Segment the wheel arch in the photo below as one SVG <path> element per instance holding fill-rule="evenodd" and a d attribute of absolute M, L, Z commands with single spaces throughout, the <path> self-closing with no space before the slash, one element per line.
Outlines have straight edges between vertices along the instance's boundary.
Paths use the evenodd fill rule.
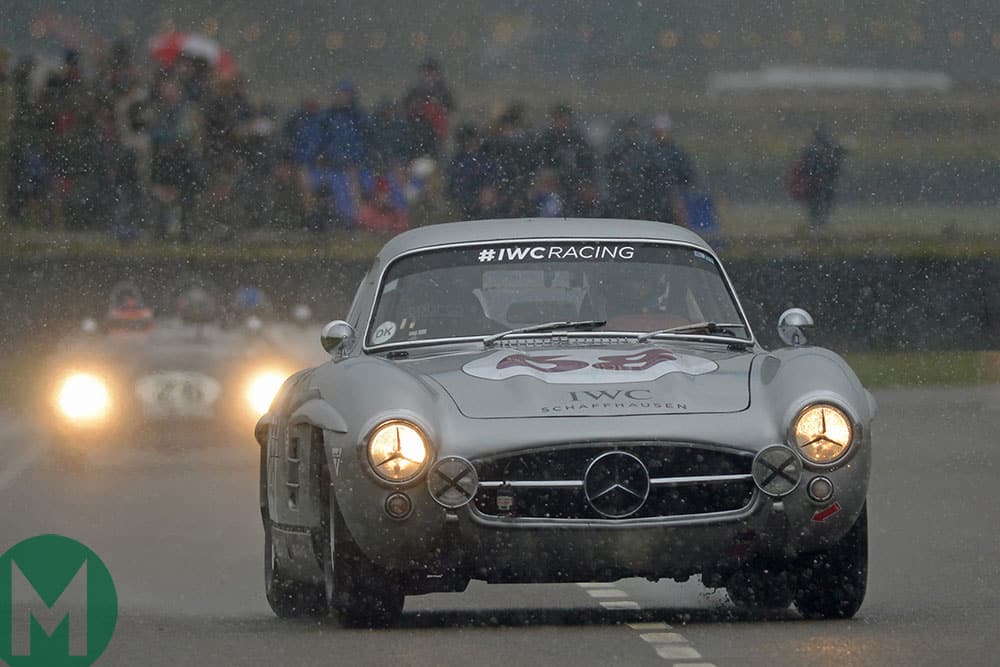
<path fill-rule="evenodd" d="M 294 406 L 288 421 L 288 428 L 293 431 L 297 429 L 309 429 L 309 440 L 307 468 L 303 470 L 299 480 L 307 485 L 303 497 L 311 499 L 311 506 L 307 508 L 308 516 L 305 522 L 311 526 L 318 526 L 323 508 L 319 505 L 324 501 L 326 490 L 322 488 L 324 483 L 329 484 L 337 476 L 333 473 L 341 461 L 332 459 L 330 448 L 326 446 L 327 432 L 345 434 L 349 431 L 346 422 L 337 410 L 327 402 L 317 397 L 309 397 L 297 406 Z"/>

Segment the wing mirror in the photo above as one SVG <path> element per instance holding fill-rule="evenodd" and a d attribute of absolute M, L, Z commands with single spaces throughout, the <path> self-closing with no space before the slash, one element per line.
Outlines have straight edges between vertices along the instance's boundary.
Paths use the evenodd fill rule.
<path fill-rule="evenodd" d="M 795 347 L 805 345 L 807 340 L 802 328 L 814 326 L 814 321 L 810 314 L 806 311 L 800 308 L 792 308 L 783 312 L 779 318 L 778 325 L 778 333 L 782 341 L 787 345 Z"/>
<path fill-rule="evenodd" d="M 354 329 L 348 322 L 341 320 L 334 320 L 325 325 L 322 330 L 320 337 L 320 341 L 322 346 L 326 352 L 332 355 L 345 341 L 352 339 L 355 335 Z"/>

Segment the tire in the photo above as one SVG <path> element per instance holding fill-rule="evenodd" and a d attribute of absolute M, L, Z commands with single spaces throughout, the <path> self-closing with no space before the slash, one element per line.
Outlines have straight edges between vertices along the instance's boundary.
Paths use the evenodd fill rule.
<path fill-rule="evenodd" d="M 336 505 L 334 494 L 326 481 L 323 520 L 324 535 L 323 546 L 323 559 L 325 602 L 343 627 L 383 627 L 395 624 L 402 612 L 405 597 L 398 578 L 388 571 L 371 562 L 363 553 L 353 540 Z"/>
<path fill-rule="evenodd" d="M 793 600 L 793 587 L 786 563 L 766 561 L 758 561 L 747 565 L 730 576 L 725 585 L 728 596 L 735 605 L 752 610 L 777 610 L 789 608 Z"/>
<path fill-rule="evenodd" d="M 324 616 L 328 614 L 328 609 L 321 585 L 313 584 L 292 580 L 283 573 L 274 552 L 272 531 L 269 521 L 265 525 L 264 563 L 265 567 L 265 591 L 267 600 L 275 615 L 284 619 Z"/>
<path fill-rule="evenodd" d="M 868 566 L 868 546 L 867 509 L 865 505 L 855 523 L 844 537 L 836 544 L 825 550 L 801 556 L 796 563 L 796 588 L 794 598 L 795 604 L 804 617 L 812 619 L 845 619 L 853 617 L 862 605 L 866 593 Z"/>

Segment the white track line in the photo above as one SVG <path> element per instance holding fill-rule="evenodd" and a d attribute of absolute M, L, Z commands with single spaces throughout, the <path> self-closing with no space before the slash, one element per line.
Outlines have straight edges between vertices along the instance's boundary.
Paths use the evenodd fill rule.
<path fill-rule="evenodd" d="M 603 601 L 600 603 L 603 608 L 610 610 L 639 610 L 640 608 L 639 603 L 629 600 L 613 600 L 611 601 Z"/>
<path fill-rule="evenodd" d="M 640 638 L 648 643 L 656 644 L 665 643 L 687 643 L 688 641 L 684 636 L 679 633 L 673 632 L 659 632 L 655 633 L 649 633 L 641 634 Z"/>
<path fill-rule="evenodd" d="M 627 598 L 628 594 L 625 592 L 618 589 L 593 589 L 586 592 L 592 597 L 600 599 L 601 598 Z"/>
<path fill-rule="evenodd" d="M 671 625 L 661 622 L 641 622 L 637 623 L 630 623 L 626 625 L 632 629 L 640 632 L 661 631 L 668 631 L 673 629 Z"/>
<path fill-rule="evenodd" d="M 698 659 L 702 658 L 701 654 L 694 648 L 690 646 L 686 646 L 671 644 L 666 644 L 654 646 L 659 657 L 669 660 L 677 660 Z"/>
<path fill-rule="evenodd" d="M 642 640 L 653 647 L 659 657 L 665 660 L 682 662 L 673 662 L 674 667 L 716 667 L 713 663 L 703 662 L 694 663 L 689 661 L 702 659 L 702 655 L 683 634 L 674 631 L 671 625 L 661 622 L 636 622 L 625 624 L 631 629 L 637 632 Z M 583 582 L 576 584 L 595 599 L 602 599 L 599 605 L 608 610 L 638 610 L 642 608 L 636 601 L 625 599 L 610 600 L 606 598 L 625 598 L 629 595 L 610 583 L 598 582 Z"/>

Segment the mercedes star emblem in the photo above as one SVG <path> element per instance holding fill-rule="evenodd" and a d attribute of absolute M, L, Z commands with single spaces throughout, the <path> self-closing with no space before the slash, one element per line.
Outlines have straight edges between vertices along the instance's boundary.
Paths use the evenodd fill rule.
<path fill-rule="evenodd" d="M 602 516 L 615 519 L 625 518 L 635 513 L 646 501 L 650 488 L 650 480 L 648 470 L 639 458 L 629 453 L 620 451 L 612 451 L 600 455 L 590 463 L 585 474 L 584 489 L 587 500 L 593 509 Z"/>

